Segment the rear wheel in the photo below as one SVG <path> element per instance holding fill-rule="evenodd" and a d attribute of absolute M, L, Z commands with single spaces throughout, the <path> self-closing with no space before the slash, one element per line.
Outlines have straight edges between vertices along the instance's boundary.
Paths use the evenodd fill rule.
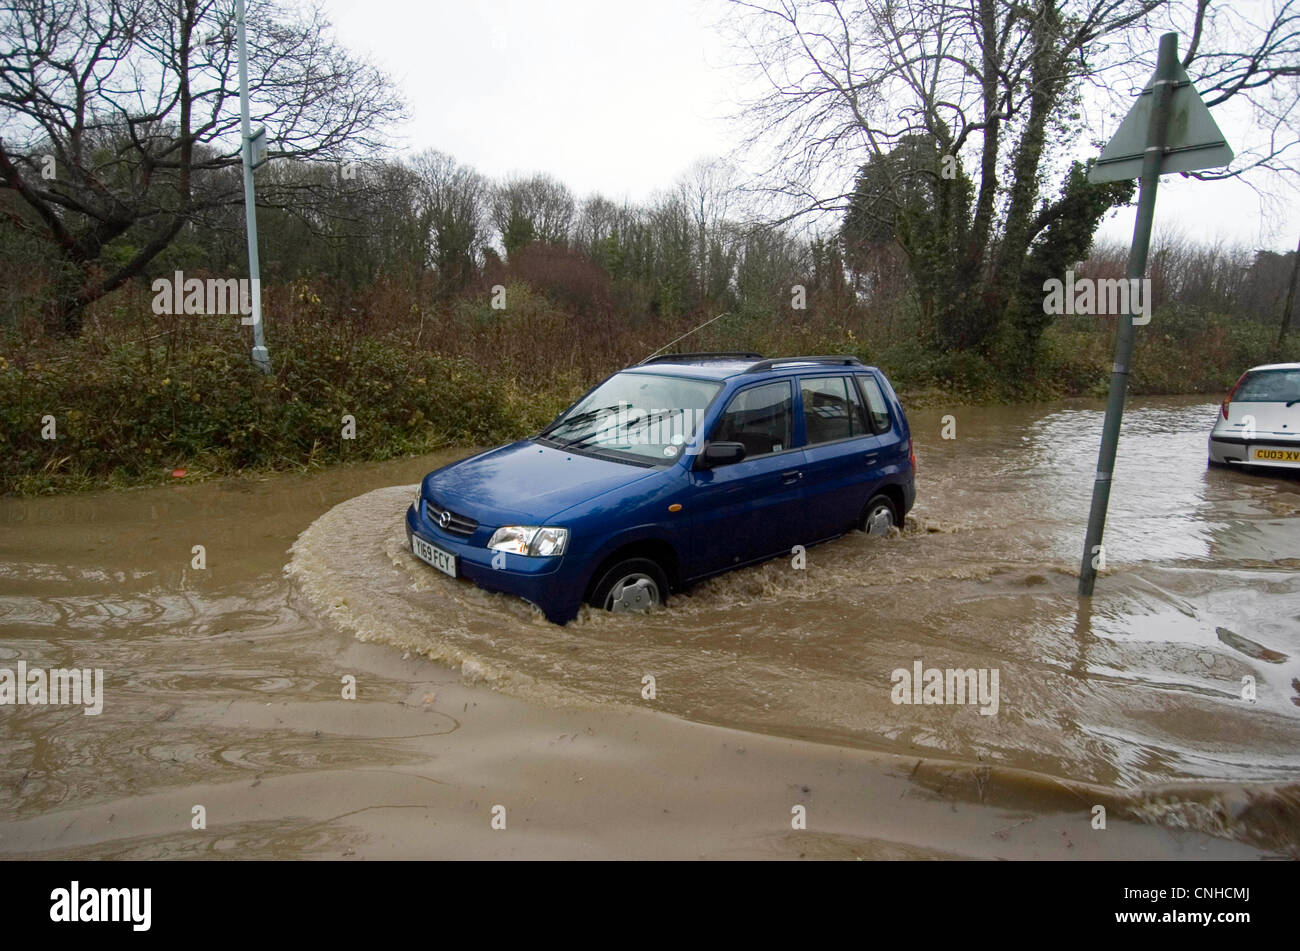
<path fill-rule="evenodd" d="M 589 601 L 593 606 L 616 613 L 647 612 L 667 603 L 668 582 L 665 574 L 658 564 L 648 558 L 631 558 L 616 563 L 604 571 L 593 588 Z"/>
<path fill-rule="evenodd" d="M 898 514 L 894 502 L 887 495 L 879 494 L 872 497 L 864 508 L 858 526 L 860 530 L 871 535 L 888 535 L 891 528 L 897 527 L 901 528 L 901 519 Z"/>

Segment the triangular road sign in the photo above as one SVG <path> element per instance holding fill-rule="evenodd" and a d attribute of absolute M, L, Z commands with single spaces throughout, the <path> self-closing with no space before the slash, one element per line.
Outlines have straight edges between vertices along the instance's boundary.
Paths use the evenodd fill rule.
<path fill-rule="evenodd" d="M 1177 64 L 1171 101 L 1167 141 L 1160 172 L 1164 174 L 1224 166 L 1232 161 L 1234 154 L 1181 64 Z M 1094 183 L 1137 178 L 1141 173 L 1152 109 L 1155 98 L 1153 76 L 1088 174 L 1089 181 Z"/>

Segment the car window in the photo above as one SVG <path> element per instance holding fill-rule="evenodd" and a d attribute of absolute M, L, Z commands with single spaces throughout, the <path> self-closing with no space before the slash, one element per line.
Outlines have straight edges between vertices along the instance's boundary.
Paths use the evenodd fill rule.
<path fill-rule="evenodd" d="M 745 446 L 747 458 L 782 451 L 790 447 L 792 436 L 792 388 L 789 381 L 779 381 L 742 390 L 734 396 L 716 427 L 712 438 L 713 442 L 739 442 Z"/>
<path fill-rule="evenodd" d="M 859 395 L 849 376 L 802 378 L 800 382 L 807 445 L 813 445 L 863 435 L 868 432 L 864 419 Z"/>
<path fill-rule="evenodd" d="M 1300 369 L 1279 369 L 1275 370 L 1257 371 L 1246 376 L 1232 396 L 1232 402 L 1287 402 L 1300 399 Z"/>
<path fill-rule="evenodd" d="M 871 426 L 876 433 L 882 433 L 890 429 L 891 425 L 888 405 L 878 383 L 872 376 L 860 374 L 857 378 L 866 399 Z"/>

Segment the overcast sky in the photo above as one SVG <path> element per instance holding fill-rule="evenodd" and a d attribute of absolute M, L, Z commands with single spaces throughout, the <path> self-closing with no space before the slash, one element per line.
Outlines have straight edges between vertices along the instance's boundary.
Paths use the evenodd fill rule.
<path fill-rule="evenodd" d="M 400 132 L 404 151 L 437 147 L 493 178 L 512 173 L 548 172 L 566 183 L 580 197 L 597 191 L 612 199 L 642 200 L 667 187 L 695 160 L 730 154 L 740 131 L 728 118 L 737 110 L 742 76 L 730 66 L 736 55 L 715 27 L 726 6 L 714 0 L 326 0 L 323 5 L 343 44 L 370 57 L 398 82 L 408 101 L 411 119 Z M 1175 176 L 1161 181 L 1156 231 L 1170 229 L 1196 241 L 1223 241 L 1279 250 L 1293 250 L 1300 225 L 1300 197 L 1292 191 L 1280 208 L 1266 209 L 1250 186 L 1239 182 L 1203 183 Z M 1101 237 L 1129 240 L 1134 211 L 1123 208 L 1104 223 Z M 1231 143 L 1234 130 L 1227 119 L 1219 119 Z"/>

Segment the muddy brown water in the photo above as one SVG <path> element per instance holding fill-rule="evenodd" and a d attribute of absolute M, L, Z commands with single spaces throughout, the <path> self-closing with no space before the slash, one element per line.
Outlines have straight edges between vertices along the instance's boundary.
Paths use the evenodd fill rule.
<path fill-rule="evenodd" d="M 0 503 L 0 666 L 103 668 L 106 711 L 92 718 L 70 708 L 0 707 L 0 853 L 142 856 L 200 854 L 152 821 L 142 803 L 158 800 L 176 813 L 201 790 L 218 799 L 231 776 L 275 779 L 285 801 L 308 795 L 309 779 L 344 771 L 393 772 L 430 755 L 416 747 L 456 735 L 471 704 L 444 709 L 467 682 L 508 696 L 494 715 L 498 736 L 555 718 L 645 708 L 713 728 L 804 744 L 798 750 L 863 751 L 972 772 L 982 801 L 990 769 L 1023 797 L 1053 786 L 1111 794 L 1144 818 L 1283 849 L 1295 848 L 1300 736 L 1300 481 L 1206 469 L 1204 444 L 1217 407 L 1198 398 L 1135 399 L 1127 413 L 1106 535 L 1106 564 L 1091 605 L 1080 605 L 1074 587 L 1102 417 L 1099 403 L 912 411 L 918 458 L 918 502 L 903 532 L 887 539 L 856 535 L 808 550 L 803 568 L 784 558 L 702 583 L 651 616 L 615 616 L 588 610 L 566 628 L 549 624 L 529 604 L 441 576 L 407 553 L 400 520 L 417 478 L 449 455 L 312 474 Z M 985 716 L 979 704 L 898 704 L 894 671 L 923 667 L 997 673 L 997 711 Z M 329 807 L 263 830 L 250 818 L 228 846 L 238 854 L 310 855 L 333 849 Z M 336 702 L 341 672 L 357 671 L 368 706 Z M 105 831 L 117 815 L 140 811 L 131 831 Z M 208 568 L 191 568 L 193 545 L 205 546 Z M 335 812 L 364 811 L 367 791 Z M 955 417 L 955 439 L 941 439 L 945 414 Z M 57 831 L 92 821 L 98 832 Z M 534 854 L 569 854 L 543 845 Z"/>

